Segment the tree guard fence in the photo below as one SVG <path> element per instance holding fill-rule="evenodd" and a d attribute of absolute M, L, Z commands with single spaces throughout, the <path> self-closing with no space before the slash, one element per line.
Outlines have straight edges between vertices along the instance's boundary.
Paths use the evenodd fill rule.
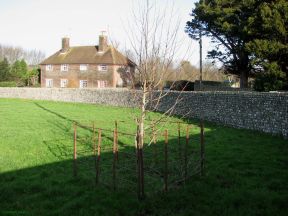
<path fill-rule="evenodd" d="M 173 126 L 171 130 L 155 125 L 151 125 L 145 132 L 143 149 L 139 145 L 139 128 L 136 124 L 135 131 L 128 131 L 128 127 L 125 122 L 119 122 L 115 121 L 114 128 L 104 128 L 95 122 L 90 125 L 86 125 L 78 123 L 73 124 L 74 133 L 73 134 L 73 175 L 76 177 L 87 175 L 95 178 L 95 185 L 104 185 L 114 190 L 121 190 L 130 191 L 137 194 L 139 199 L 159 191 L 167 191 L 171 188 L 179 187 L 195 174 L 204 175 L 205 150 L 204 139 L 204 125 L 202 121 L 197 125 L 193 125 L 177 122 L 165 122 Z M 119 125 L 124 127 L 119 130 Z"/>

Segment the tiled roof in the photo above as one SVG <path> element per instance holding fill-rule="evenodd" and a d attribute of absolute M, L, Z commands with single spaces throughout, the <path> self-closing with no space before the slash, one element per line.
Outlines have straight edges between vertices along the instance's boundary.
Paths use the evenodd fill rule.
<path fill-rule="evenodd" d="M 110 45 L 108 48 L 105 52 L 98 52 L 98 46 L 73 46 L 75 47 L 70 47 L 68 51 L 62 54 L 61 50 L 60 50 L 43 61 L 39 64 L 94 64 L 117 64 L 121 65 L 130 64 L 134 65 L 134 63 Z"/>

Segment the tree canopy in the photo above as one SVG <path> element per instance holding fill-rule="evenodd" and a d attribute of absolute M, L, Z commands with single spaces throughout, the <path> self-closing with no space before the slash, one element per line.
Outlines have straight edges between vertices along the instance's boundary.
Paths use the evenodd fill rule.
<path fill-rule="evenodd" d="M 192 39 L 198 39 L 201 30 L 202 35 L 209 36 L 216 46 L 208 52 L 208 57 L 218 60 L 223 63 L 226 72 L 240 76 L 241 81 L 240 83 L 241 87 L 247 87 L 248 83 L 248 77 L 256 75 L 260 73 L 274 73 L 276 77 L 283 80 L 282 89 L 287 83 L 287 74 L 288 67 L 287 63 L 288 53 L 287 37 L 288 15 L 288 2 L 285 0 L 200 0 L 195 6 L 191 14 L 192 20 L 187 22 L 186 31 Z"/>

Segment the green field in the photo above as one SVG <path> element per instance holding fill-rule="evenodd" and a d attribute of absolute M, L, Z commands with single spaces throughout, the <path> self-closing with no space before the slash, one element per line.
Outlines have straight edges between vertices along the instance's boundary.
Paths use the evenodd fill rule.
<path fill-rule="evenodd" d="M 73 134 L 72 122 L 76 122 L 91 125 L 94 121 L 96 126 L 113 130 L 115 120 L 119 121 L 119 130 L 134 133 L 136 128 L 133 118 L 136 111 L 129 109 L 95 105 L 11 99 L 0 99 L 0 215 L 288 215 L 288 168 L 288 147 L 287 140 L 254 131 L 236 129 L 205 123 L 206 163 L 206 174 L 203 178 L 197 175 L 190 179 L 185 185 L 171 189 L 167 193 L 159 192 L 149 196 L 144 201 L 139 201 L 133 192 L 122 190 L 115 192 L 102 185 L 95 187 L 93 172 L 87 172 L 84 168 L 80 169 L 81 175 L 73 178 L 72 160 Z M 91 131 L 78 127 L 78 133 L 90 140 Z M 175 125 L 166 125 L 160 127 L 168 129 L 170 134 L 176 132 Z M 132 147 L 119 146 L 133 149 L 133 143 L 128 138 L 121 141 Z M 195 139 L 198 135 L 196 124 L 193 128 Z M 148 117 L 152 119 L 161 114 L 154 114 Z M 163 137 L 159 138 L 159 142 L 163 142 Z"/>

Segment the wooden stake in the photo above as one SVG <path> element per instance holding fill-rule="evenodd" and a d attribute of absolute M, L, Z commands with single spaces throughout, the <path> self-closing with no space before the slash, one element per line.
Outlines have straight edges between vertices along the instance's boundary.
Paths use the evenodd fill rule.
<path fill-rule="evenodd" d="M 140 174 L 141 180 L 140 178 L 141 182 L 141 199 L 144 199 L 145 195 L 144 190 L 144 167 L 143 152 L 143 147 L 141 148 L 139 148 L 140 164 L 140 170 L 141 176 Z"/>
<path fill-rule="evenodd" d="M 137 166 L 138 182 L 138 190 L 137 188 L 138 199 L 140 200 L 142 196 L 141 195 L 141 173 L 140 158 L 139 143 L 140 139 L 139 124 L 137 125 L 136 140 L 136 146 Z"/>
<path fill-rule="evenodd" d="M 93 136 L 92 140 L 93 148 L 93 153 L 95 157 L 95 162 L 96 160 L 96 139 L 95 126 L 95 122 L 93 122 L 93 127 L 92 125 L 93 131 Z"/>
<path fill-rule="evenodd" d="M 116 154 L 117 162 L 119 160 L 118 149 L 118 123 L 119 122 L 115 121 L 115 135 L 116 149 Z"/>
<path fill-rule="evenodd" d="M 200 139 L 200 156 L 201 160 L 200 171 L 200 175 L 203 176 L 204 174 L 204 170 L 205 154 L 205 149 L 204 134 L 204 125 L 203 120 L 201 120 L 200 125 L 201 130 L 200 135 L 201 136 Z"/>
<path fill-rule="evenodd" d="M 182 155 L 181 140 L 181 133 L 180 122 L 178 122 L 178 144 L 179 158 L 180 164 L 181 162 Z"/>
<path fill-rule="evenodd" d="M 187 125 L 186 130 L 186 141 L 185 145 L 184 158 L 184 178 L 186 182 L 188 172 L 187 169 L 187 156 L 188 152 L 187 154 L 189 142 L 189 125 Z"/>
<path fill-rule="evenodd" d="M 165 162 L 164 173 L 164 181 L 165 185 L 164 189 L 166 193 L 168 190 L 168 130 L 166 129 L 164 134 L 165 138 L 164 153 L 165 157 L 164 162 Z"/>
<path fill-rule="evenodd" d="M 153 132 L 152 130 L 153 136 L 153 145 L 154 159 L 155 164 L 157 164 L 157 145 L 156 147 L 157 142 L 157 138 L 156 135 L 157 137 L 154 125 L 153 127 Z"/>
<path fill-rule="evenodd" d="M 102 142 L 101 137 L 102 139 L 101 134 L 102 132 L 100 128 L 98 131 L 98 141 L 97 156 L 96 171 L 96 186 L 99 182 L 100 170 L 99 171 L 100 166 L 101 152 L 101 140 Z"/>
<path fill-rule="evenodd" d="M 112 168 L 113 173 L 112 178 L 113 176 L 113 190 L 116 190 L 116 165 L 117 157 L 116 150 L 117 152 L 116 145 L 116 129 L 114 129 L 113 136 L 113 170 Z"/>
<path fill-rule="evenodd" d="M 73 157 L 73 166 L 74 176 L 77 176 L 77 126 L 75 122 L 74 124 L 74 142 Z"/>

